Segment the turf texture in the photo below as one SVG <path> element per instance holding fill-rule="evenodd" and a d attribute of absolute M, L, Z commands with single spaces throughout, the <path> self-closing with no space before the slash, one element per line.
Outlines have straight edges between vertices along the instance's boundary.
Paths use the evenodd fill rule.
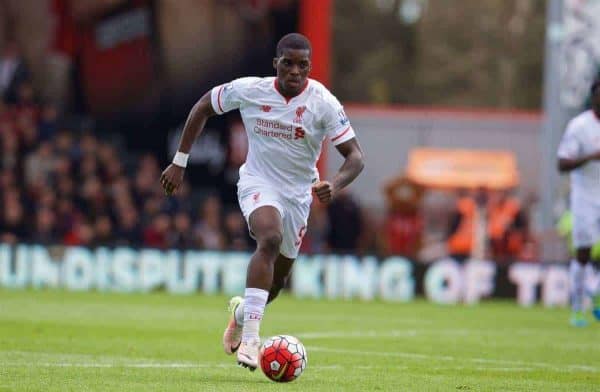
<path fill-rule="evenodd" d="M 476 306 L 439 306 L 421 300 L 406 304 L 300 300 L 284 296 L 268 307 L 261 331 L 261 335 L 290 334 L 300 338 L 308 350 L 308 368 L 298 380 L 286 385 L 271 382 L 258 371 L 252 373 L 235 365 L 235 359 L 222 353 L 221 337 L 227 318 L 225 297 L 200 295 L 72 293 L 61 291 L 16 291 L 0 289 L 0 391 L 371 391 L 600 391 L 600 323 L 593 321 L 588 328 L 575 329 L 568 325 L 568 312 L 564 309 L 520 308 L 511 302 L 485 302 Z"/>

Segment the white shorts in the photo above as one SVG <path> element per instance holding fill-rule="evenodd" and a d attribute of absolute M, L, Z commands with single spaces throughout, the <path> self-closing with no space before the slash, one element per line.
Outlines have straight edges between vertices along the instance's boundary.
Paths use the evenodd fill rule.
<path fill-rule="evenodd" d="M 267 206 L 273 206 L 278 210 L 282 218 L 283 224 L 283 237 L 280 252 L 283 256 L 294 260 L 298 255 L 303 236 L 306 232 L 312 198 L 308 198 L 306 202 L 300 202 L 282 197 L 280 193 L 273 187 L 264 183 L 245 178 L 238 181 L 238 199 L 241 210 L 249 228 L 249 218 L 252 212 L 260 207 Z M 249 235 L 253 236 L 251 230 Z"/>
<path fill-rule="evenodd" d="M 600 206 L 589 203 L 579 203 L 572 208 L 573 217 L 573 244 L 576 249 L 579 248 L 590 247 L 600 240 Z"/>

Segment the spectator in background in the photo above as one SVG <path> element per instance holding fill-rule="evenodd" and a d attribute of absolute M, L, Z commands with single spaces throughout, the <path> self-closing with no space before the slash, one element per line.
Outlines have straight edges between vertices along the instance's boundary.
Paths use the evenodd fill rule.
<path fill-rule="evenodd" d="M 65 236 L 63 242 L 65 245 L 80 246 L 92 246 L 94 238 L 94 231 L 91 223 L 87 219 L 83 218 L 82 219 L 76 220 L 71 227 L 69 232 Z"/>
<path fill-rule="evenodd" d="M 179 212 L 174 215 L 173 221 L 173 228 L 170 233 L 169 243 L 169 247 L 175 248 L 186 249 L 194 247 L 194 238 L 193 233 L 191 229 L 192 225 L 190 217 L 187 213 L 183 212 Z"/>
<path fill-rule="evenodd" d="M 489 208 L 489 215 L 488 232 L 492 257 L 497 261 L 506 261 L 513 260 L 521 254 L 528 236 L 528 225 L 527 218 L 523 210 L 520 202 L 508 191 L 499 191 L 494 193 L 490 199 Z"/>
<path fill-rule="evenodd" d="M 78 169 L 78 174 L 79 180 L 83 181 L 88 178 L 96 176 L 99 172 L 98 165 L 98 161 L 95 155 L 85 155 L 80 162 Z"/>
<path fill-rule="evenodd" d="M 104 190 L 104 186 L 98 177 L 94 176 L 87 178 L 84 182 L 80 195 L 82 202 L 82 212 L 84 212 L 87 218 L 93 220 L 102 215 L 109 213 L 109 200 Z"/>
<path fill-rule="evenodd" d="M 0 94 L 8 103 L 16 103 L 18 86 L 22 83 L 30 78 L 30 74 L 25 64 L 20 55 L 18 47 L 14 41 L 8 41 L 4 46 L 0 60 Z"/>
<path fill-rule="evenodd" d="M 488 241 L 487 230 L 488 212 L 487 208 L 488 204 L 488 192 L 484 187 L 471 192 L 460 192 L 456 205 L 456 209 L 453 213 L 450 222 L 448 241 L 448 253 L 454 258 L 461 261 L 472 257 L 482 259 L 486 256 Z"/>
<path fill-rule="evenodd" d="M 52 104 L 45 104 L 42 109 L 39 123 L 38 128 L 38 132 L 40 141 L 47 141 L 52 139 L 57 132 L 58 128 L 58 119 L 59 115 L 56 106 Z"/>
<path fill-rule="evenodd" d="M 72 196 L 61 196 L 65 195 L 59 191 L 58 194 L 58 199 L 56 204 L 57 228 L 58 232 L 67 235 L 81 217 L 81 215 L 77 213 L 76 209 L 72 200 Z"/>
<path fill-rule="evenodd" d="M 88 131 L 84 131 L 81 136 L 78 147 L 76 158 L 80 159 L 83 157 L 94 157 L 98 149 L 98 139 L 94 136 L 92 132 Z"/>
<path fill-rule="evenodd" d="M 116 209 L 119 213 L 126 209 L 135 209 L 133 199 L 130 180 L 124 175 L 121 175 L 114 179 L 108 189 L 109 194 L 110 198 Z"/>
<path fill-rule="evenodd" d="M 212 195 L 206 198 L 202 204 L 199 213 L 199 220 L 194 229 L 194 235 L 196 239 L 196 245 L 201 248 L 213 250 L 220 250 L 225 248 L 225 239 L 222 231 L 221 204 L 220 200 L 216 196 Z"/>
<path fill-rule="evenodd" d="M 58 200 L 67 200 L 71 202 L 74 198 L 76 193 L 75 192 L 75 185 L 73 180 L 71 176 L 65 175 L 59 175 L 55 177 L 54 184 L 57 194 Z"/>
<path fill-rule="evenodd" d="M 142 213 L 144 218 L 148 218 L 152 217 L 159 214 L 166 213 L 163 208 L 163 200 L 159 196 L 153 195 L 145 200 L 143 207 Z M 150 223 L 145 219 L 143 221 L 144 224 Z"/>
<path fill-rule="evenodd" d="M 26 226 L 24 210 L 22 204 L 17 197 L 12 197 L 8 196 L 4 198 L 3 203 L 2 215 L 0 218 L 0 241 L 3 242 L 14 243 L 27 238 L 28 231 Z M 6 194 L 10 195 L 10 192 Z"/>
<path fill-rule="evenodd" d="M 507 191 L 492 192 L 483 188 L 479 188 L 469 195 L 464 195 L 457 200 L 457 208 L 451 221 L 450 235 L 448 241 L 448 249 L 450 254 L 457 259 L 462 260 L 469 258 L 482 259 L 490 257 L 497 261 L 505 261 L 517 258 L 521 253 L 527 237 L 527 220 L 519 201 Z"/>
<path fill-rule="evenodd" d="M 231 209 L 225 214 L 224 221 L 224 233 L 226 248 L 231 250 L 242 251 L 249 251 L 249 241 L 248 232 L 245 221 L 240 211 Z"/>
<path fill-rule="evenodd" d="M 16 173 L 21 173 L 21 164 L 19 150 L 19 141 L 15 131 L 9 130 L 11 131 L 4 132 L 0 135 L 2 144 L 2 148 L 0 152 L 0 168 L 12 170 L 18 172 Z"/>
<path fill-rule="evenodd" d="M 142 231 L 137 210 L 132 207 L 120 211 L 118 218 L 118 224 L 116 232 L 116 244 L 119 245 L 135 246 L 141 244 L 143 240 Z"/>
<path fill-rule="evenodd" d="M 39 114 L 39 108 L 36 103 L 34 90 L 32 84 L 29 80 L 25 80 L 18 85 L 17 92 L 17 97 L 15 106 L 17 122 L 24 122 L 37 123 Z"/>
<path fill-rule="evenodd" d="M 54 212 L 50 208 L 42 207 L 37 210 L 35 214 L 35 223 L 31 238 L 36 243 L 47 245 L 53 245 L 59 243 L 60 239 L 56 227 L 56 217 Z"/>
<path fill-rule="evenodd" d="M 327 212 L 330 224 L 327 239 L 329 249 L 333 252 L 338 253 L 354 253 L 359 246 L 359 242 L 362 231 L 361 209 L 359 205 L 353 198 L 347 189 L 342 189 L 336 196 L 327 207 Z"/>
<path fill-rule="evenodd" d="M 22 117 L 24 118 L 19 119 L 18 127 L 21 139 L 20 150 L 20 155 L 23 156 L 35 150 L 37 146 L 39 137 L 38 130 L 36 124 L 32 121 L 26 117 Z"/>
<path fill-rule="evenodd" d="M 56 202 L 56 194 L 54 190 L 49 186 L 44 186 L 38 189 L 38 193 L 35 197 L 37 207 L 39 207 L 54 211 L 55 206 Z"/>
<path fill-rule="evenodd" d="M 16 132 L 14 128 L 14 118 L 13 120 L 14 111 L 9 109 L 0 99 L 0 136 L 1 138 L 4 134 Z"/>
<path fill-rule="evenodd" d="M 102 165 L 101 176 L 103 183 L 110 186 L 122 176 L 123 171 L 123 167 L 121 161 L 115 158 L 106 162 Z"/>
<path fill-rule="evenodd" d="M 78 156 L 78 147 L 75 140 L 72 132 L 68 130 L 61 130 L 57 134 L 53 140 L 56 152 L 58 155 L 63 156 L 72 161 L 76 160 Z"/>
<path fill-rule="evenodd" d="M 94 233 L 93 246 L 113 246 L 115 241 L 113 225 L 111 218 L 107 215 L 101 215 L 96 218 L 93 228 Z"/>
<path fill-rule="evenodd" d="M 52 175 L 53 178 L 58 178 L 66 176 L 73 176 L 73 171 L 74 163 L 68 156 L 56 154 L 55 156 Z M 46 179 L 50 181 L 50 178 Z"/>
<path fill-rule="evenodd" d="M 146 203 L 148 199 L 159 197 L 158 201 L 155 200 L 152 204 L 161 204 L 163 199 L 159 185 L 156 182 L 156 176 L 159 176 L 159 169 L 157 161 L 153 156 L 146 154 L 140 158 L 137 170 L 135 175 L 134 192 L 134 197 L 137 205 L 144 205 L 146 210 Z M 150 209 L 149 213 L 152 213 L 156 209 L 149 206 Z"/>
<path fill-rule="evenodd" d="M 329 230 L 329 224 L 326 207 L 319 203 L 311 203 L 311 210 L 308 221 L 308 229 L 302 241 L 301 247 L 300 249 L 302 253 L 307 253 L 311 254 L 320 253 L 324 253 L 328 250 L 327 237 Z"/>
<path fill-rule="evenodd" d="M 49 178 L 51 173 L 54 171 L 55 161 L 55 157 L 53 153 L 52 144 L 46 141 L 39 144 L 36 150 L 33 151 L 26 156 L 24 166 L 25 184 L 29 186 L 44 181 Z"/>
<path fill-rule="evenodd" d="M 17 187 L 17 183 L 16 176 L 13 170 L 5 169 L 4 170 L 0 170 L 0 195 L 5 191 L 9 189 Z"/>
<path fill-rule="evenodd" d="M 169 244 L 169 236 L 171 224 L 171 219 L 169 215 L 165 213 L 159 213 L 152 218 L 149 226 L 143 231 L 143 245 L 146 246 L 155 248 L 166 249 Z"/>
<path fill-rule="evenodd" d="M 228 148 L 226 165 L 224 169 L 224 182 L 220 194 L 222 200 L 226 203 L 236 204 L 237 200 L 237 183 L 239 179 L 239 168 L 245 162 L 248 151 L 248 139 L 244 125 L 241 119 L 237 118 L 230 125 L 228 135 Z"/>

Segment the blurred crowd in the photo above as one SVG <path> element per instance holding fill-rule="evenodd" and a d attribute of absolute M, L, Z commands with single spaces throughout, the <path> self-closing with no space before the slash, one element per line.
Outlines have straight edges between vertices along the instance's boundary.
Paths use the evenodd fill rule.
<path fill-rule="evenodd" d="M 206 193 L 193 202 L 192 192 L 188 184 L 184 184 L 176 197 L 166 198 L 158 183 L 161 167 L 153 154 L 131 156 L 109 137 L 105 140 L 86 129 L 73 131 L 61 124 L 58 111 L 52 104 L 38 104 L 31 84 L 27 77 L 12 84 L 16 74 L 12 74 L 11 83 L 2 84 L 0 106 L 0 198 L 3 208 L 0 214 L 0 241 L 9 243 L 24 242 L 95 246 L 109 246 L 126 245 L 135 246 L 246 250 L 251 245 L 243 218 L 237 209 L 221 205 L 220 198 Z M 4 63 L 0 62 L 0 71 L 4 70 Z"/>
<path fill-rule="evenodd" d="M 251 251 L 253 243 L 234 197 L 224 197 L 224 190 L 210 183 L 194 189 L 186 182 L 173 197 L 165 197 L 158 181 L 161 169 L 156 152 L 136 153 L 124 147 L 115 134 L 95 132 L 90 126 L 70 126 L 54 104 L 37 100 L 30 74 L 15 45 L 7 45 L 0 55 L 0 198 L 3 208 L 0 214 L 0 242 L 12 243 L 23 242 L 92 246 L 122 246 Z M 386 210 L 380 211 L 364 208 L 349 191 L 342 191 L 328 206 L 314 202 L 301 251 L 305 253 L 320 253 L 398 255 L 424 260 L 451 255 L 458 259 L 492 257 L 495 261 L 534 258 L 535 240 L 530 232 L 528 207 L 507 192 L 492 192 L 484 189 L 462 192 L 438 210 L 427 205 L 423 189 L 401 177 L 386 184 Z M 235 141 L 246 136 L 235 120 L 229 126 L 228 157 L 228 173 L 232 175 L 243 162 L 247 144 Z M 230 185 L 225 193 L 235 195 Z M 219 128 L 218 134 L 228 134 Z M 232 177 L 229 185 L 236 183 Z"/>
<path fill-rule="evenodd" d="M 0 215 L 0 241 L 11 243 L 24 242 L 93 246 L 140 246 L 162 248 L 183 248 L 248 251 L 254 248 L 238 206 L 224 204 L 217 189 L 193 189 L 185 182 L 174 197 L 166 197 L 158 184 L 161 168 L 155 155 L 149 153 L 136 155 L 121 147 L 114 137 L 99 137 L 88 129 L 71 130 L 61 123 L 57 109 L 51 104 L 38 104 L 29 79 L 25 78 L 17 83 L 4 84 L 0 106 L 0 198 L 4 207 Z M 388 186 L 388 210 L 382 215 L 362 207 L 349 191 L 342 191 L 330 205 L 313 204 L 308 230 L 301 251 L 308 253 L 397 254 L 419 259 L 427 258 L 420 253 L 428 245 L 427 214 L 423 211 L 422 190 L 403 179 Z M 439 241 L 445 245 L 443 252 L 461 258 L 490 256 L 500 260 L 520 258 L 531 248 L 527 214 L 515 198 L 506 194 L 493 196 L 484 190 L 461 194 L 445 214 L 447 230 Z M 441 221 L 439 213 L 434 219 Z"/>

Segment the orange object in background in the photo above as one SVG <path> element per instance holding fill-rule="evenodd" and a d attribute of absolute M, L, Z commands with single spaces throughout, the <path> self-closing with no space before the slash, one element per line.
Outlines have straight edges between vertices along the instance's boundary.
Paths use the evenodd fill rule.
<path fill-rule="evenodd" d="M 484 187 L 490 189 L 505 189 L 515 187 L 519 182 L 519 175 L 514 154 L 506 151 L 451 149 L 431 148 L 419 148 L 411 151 L 407 170 L 407 177 L 420 185 L 432 188 L 473 188 Z"/>

